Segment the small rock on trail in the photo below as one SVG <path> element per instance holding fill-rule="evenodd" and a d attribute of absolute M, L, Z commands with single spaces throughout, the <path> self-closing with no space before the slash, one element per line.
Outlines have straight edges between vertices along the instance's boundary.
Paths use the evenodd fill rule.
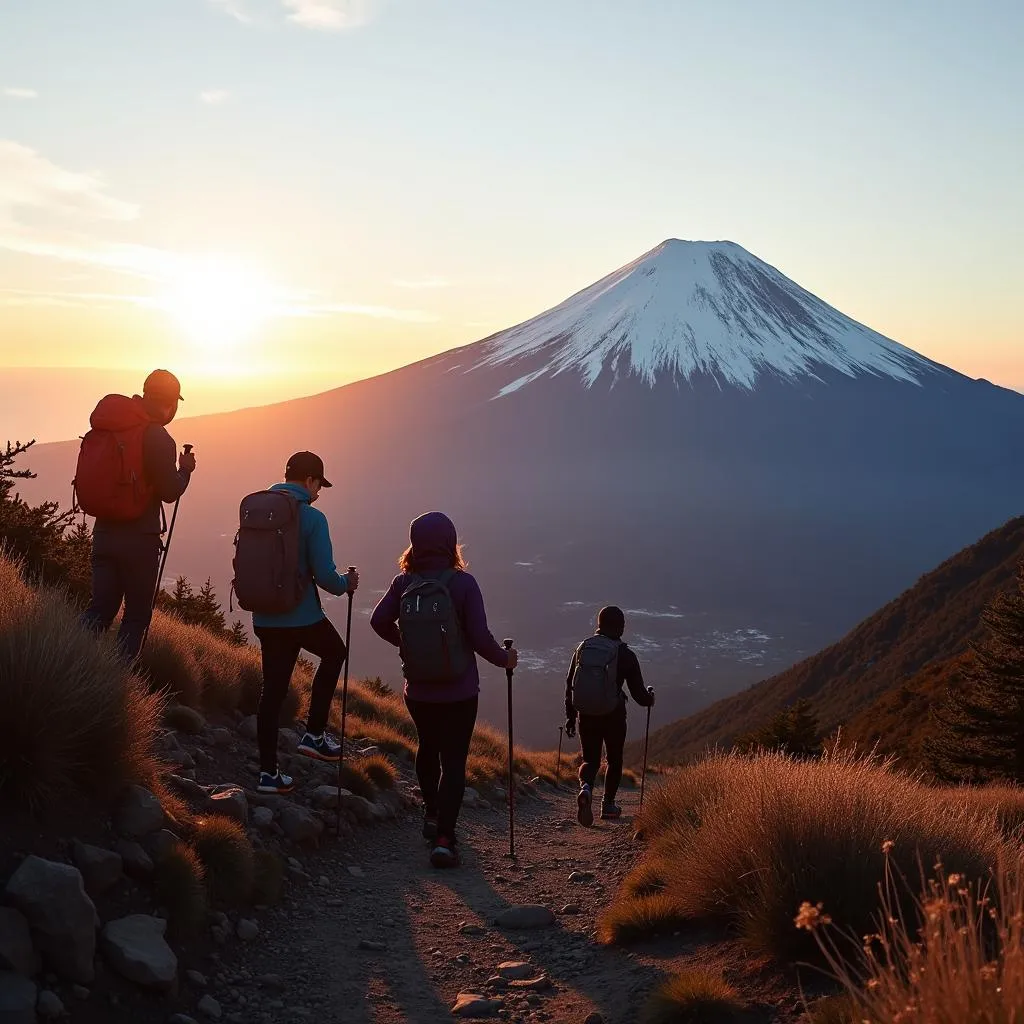
<path fill-rule="evenodd" d="M 477 993 L 467 992 L 461 992 L 457 997 L 455 1004 L 452 1009 L 452 1015 L 465 1018 L 482 1019 L 498 1016 L 499 1011 L 503 1008 L 502 1000 L 492 999 Z"/>
<path fill-rule="evenodd" d="M 512 930 L 526 930 L 547 927 L 555 923 L 555 916 L 550 909 L 541 905 L 532 904 L 512 905 L 499 913 L 495 919 L 498 926 Z"/>

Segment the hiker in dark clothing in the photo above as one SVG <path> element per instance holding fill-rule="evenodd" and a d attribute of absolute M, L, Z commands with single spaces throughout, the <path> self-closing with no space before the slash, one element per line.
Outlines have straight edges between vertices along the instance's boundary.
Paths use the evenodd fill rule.
<path fill-rule="evenodd" d="M 337 596 L 355 592 L 359 584 L 359 572 L 337 573 L 326 515 L 312 507 L 322 489 L 334 486 L 326 479 L 323 461 L 312 452 L 295 453 L 287 463 L 284 483 L 275 484 L 270 490 L 289 493 L 299 504 L 299 563 L 309 581 L 296 608 L 281 614 L 253 613 L 254 632 L 260 644 L 264 680 L 256 718 L 261 772 L 257 788 L 259 793 L 284 794 L 294 790 L 293 778 L 280 772 L 277 762 L 279 717 L 300 652 L 304 649 L 321 660 L 312 681 L 306 729 L 297 749 L 298 754 L 323 762 L 338 763 L 342 745 L 326 732 L 331 705 L 348 652 L 344 641 L 324 612 L 318 590 Z"/>
<path fill-rule="evenodd" d="M 400 572 L 371 615 L 371 626 L 379 636 L 401 650 L 405 677 L 405 700 L 417 730 L 419 745 L 416 758 L 416 768 L 425 809 L 423 836 L 433 844 L 431 863 L 436 867 L 455 867 L 459 862 L 456 829 L 465 789 L 467 760 L 477 713 L 480 681 L 475 654 L 501 669 L 515 669 L 518 653 L 500 646 L 489 630 L 481 591 L 474 577 L 467 572 L 453 522 L 440 512 L 428 512 L 412 522 L 410 532 L 411 545 L 399 559 Z M 439 580 L 448 590 L 455 622 L 450 632 L 445 622 L 427 623 L 427 646 L 432 636 L 440 636 L 445 656 L 457 664 L 450 676 L 423 682 L 417 659 L 424 634 L 414 635 L 415 626 L 406 625 L 409 613 L 418 613 L 420 600 L 407 598 L 403 610 L 403 594 L 422 580 Z"/>
<path fill-rule="evenodd" d="M 97 515 L 93 536 L 91 602 L 82 618 L 83 626 L 95 632 L 108 631 L 123 603 L 124 609 L 116 645 L 123 658 L 130 663 L 139 655 L 151 618 L 162 549 L 163 504 L 176 502 L 186 490 L 197 463 L 191 451 L 177 456 L 177 445 L 165 428 L 174 418 L 182 398 L 178 379 L 167 370 L 156 370 L 145 380 L 142 396 L 108 396 L 98 405 L 91 420 L 93 429 L 121 436 L 125 433 L 140 437 L 141 485 L 134 487 L 135 509 L 128 505 L 128 517 Z M 80 488 L 89 484 L 84 478 L 75 482 Z"/>
<path fill-rule="evenodd" d="M 626 698 L 622 688 L 625 682 L 634 700 L 642 707 L 654 706 L 654 689 L 645 685 L 636 654 L 621 639 L 625 629 L 624 613 L 618 607 L 609 606 L 599 610 L 596 633 L 575 650 L 567 675 L 565 704 L 567 736 L 574 737 L 578 721 L 583 761 L 579 772 L 578 821 L 587 828 L 593 824 L 592 792 L 602 760 L 602 746 L 606 752 L 608 765 L 605 780 L 601 817 L 607 820 L 621 817 L 621 808 L 614 803 L 622 775 L 623 755 L 627 729 Z"/>

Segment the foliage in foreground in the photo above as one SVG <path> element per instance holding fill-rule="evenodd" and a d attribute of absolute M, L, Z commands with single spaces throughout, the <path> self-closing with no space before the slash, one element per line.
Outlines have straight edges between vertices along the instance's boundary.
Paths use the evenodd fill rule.
<path fill-rule="evenodd" d="M 656 990 L 643 1011 L 641 1024 L 740 1024 L 745 1019 L 744 1008 L 735 990 L 717 974 L 698 968 L 691 968 L 676 974 Z"/>

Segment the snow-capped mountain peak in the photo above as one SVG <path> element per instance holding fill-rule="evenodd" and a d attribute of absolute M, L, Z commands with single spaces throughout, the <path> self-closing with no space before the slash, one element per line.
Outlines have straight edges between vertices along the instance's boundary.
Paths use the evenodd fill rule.
<path fill-rule="evenodd" d="M 484 342 L 478 367 L 506 365 L 527 370 L 499 392 L 506 395 L 545 375 L 576 373 L 589 389 L 609 370 L 612 383 L 633 374 L 651 385 L 665 375 L 678 382 L 702 377 L 752 391 L 762 374 L 791 378 L 831 369 L 849 376 L 868 374 L 917 383 L 924 372 L 940 369 L 935 363 L 847 317 L 735 243 L 668 239 L 647 253 L 547 311 Z"/>

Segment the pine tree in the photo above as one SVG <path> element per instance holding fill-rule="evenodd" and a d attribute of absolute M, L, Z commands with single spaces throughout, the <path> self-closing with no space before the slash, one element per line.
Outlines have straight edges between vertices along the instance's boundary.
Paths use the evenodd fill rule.
<path fill-rule="evenodd" d="M 809 700 L 801 697 L 792 705 L 779 711 L 767 726 L 738 738 L 734 745 L 739 751 L 750 752 L 758 749 L 767 750 L 781 750 L 795 757 L 805 758 L 820 757 L 822 750 L 822 739 L 820 727 Z"/>
<path fill-rule="evenodd" d="M 233 624 L 228 637 L 230 643 L 237 647 L 247 647 L 249 640 L 247 632 L 242 622 L 236 620 Z"/>
<path fill-rule="evenodd" d="M 970 646 L 971 655 L 965 673 L 965 685 L 961 691 L 951 694 L 945 706 L 936 712 L 937 731 L 926 747 L 926 755 L 933 772 L 942 780 L 975 782 L 1002 780 L 1024 783 L 1024 566 L 1019 566 L 1016 588 L 992 600 L 981 616 L 985 634 Z"/>

